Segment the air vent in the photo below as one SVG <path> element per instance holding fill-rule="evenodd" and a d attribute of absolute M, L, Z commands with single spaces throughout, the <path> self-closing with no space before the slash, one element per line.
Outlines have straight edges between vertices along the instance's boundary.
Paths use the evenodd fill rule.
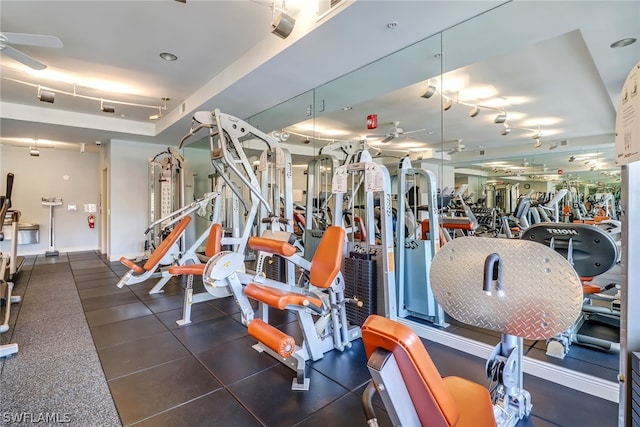
<path fill-rule="evenodd" d="M 479 155 L 483 156 L 484 154 L 485 156 L 485 150 L 480 150 L 479 153 Z"/>
<path fill-rule="evenodd" d="M 321 20 L 339 6 L 345 2 L 342 0 L 318 0 L 318 20 Z"/>
<path fill-rule="evenodd" d="M 561 140 L 560 143 L 561 146 L 566 146 L 568 145 L 568 141 L 566 140 Z"/>

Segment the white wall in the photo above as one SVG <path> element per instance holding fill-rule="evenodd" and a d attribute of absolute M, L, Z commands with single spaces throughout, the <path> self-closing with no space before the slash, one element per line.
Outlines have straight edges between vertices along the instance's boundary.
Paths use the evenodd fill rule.
<path fill-rule="evenodd" d="M 109 147 L 109 193 L 110 207 L 108 214 L 110 223 L 107 254 L 110 261 L 115 261 L 122 257 L 133 258 L 144 255 L 144 232 L 148 225 L 148 160 L 165 149 L 162 145 L 120 140 L 112 140 L 108 143 Z"/>
<path fill-rule="evenodd" d="M 36 223 L 40 225 L 40 244 L 18 245 L 18 255 L 43 254 L 48 249 L 49 215 L 49 207 L 41 204 L 41 197 L 62 197 L 63 205 L 54 208 L 55 226 L 55 247 L 61 252 L 92 250 L 98 249 L 99 226 L 96 214 L 96 226 L 93 230 L 88 227 L 87 216 L 83 209 L 84 204 L 99 204 L 100 178 L 99 153 L 87 151 L 83 153 L 59 149 L 41 148 L 39 157 L 30 157 L 27 147 L 17 147 L 2 145 L 0 149 L 0 167 L 1 175 L 0 194 L 4 195 L 6 191 L 6 174 L 12 172 L 15 176 L 12 198 L 13 208 L 22 212 L 20 223 Z M 0 250 L 9 251 L 9 242 L 0 242 Z M 68 210 L 69 203 L 77 206 L 77 211 Z"/>
<path fill-rule="evenodd" d="M 438 189 L 443 189 L 447 187 L 455 187 L 455 167 L 446 165 L 439 163 L 434 163 L 423 161 L 419 164 L 422 169 L 430 171 L 434 173 L 436 177 L 436 185 Z"/>

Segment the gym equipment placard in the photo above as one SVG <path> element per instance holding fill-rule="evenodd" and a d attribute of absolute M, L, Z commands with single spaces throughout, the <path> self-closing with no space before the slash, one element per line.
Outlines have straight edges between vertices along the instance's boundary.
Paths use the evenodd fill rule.
<path fill-rule="evenodd" d="M 640 97 L 638 92 L 638 88 L 640 81 L 640 62 L 633 67 L 624 84 L 618 105 L 615 129 L 616 161 L 618 165 L 625 165 L 640 160 Z"/>

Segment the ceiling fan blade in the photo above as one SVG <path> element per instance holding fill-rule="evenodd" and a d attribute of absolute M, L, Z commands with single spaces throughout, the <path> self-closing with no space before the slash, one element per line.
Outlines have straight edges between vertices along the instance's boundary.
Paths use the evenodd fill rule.
<path fill-rule="evenodd" d="M 386 136 L 382 141 L 379 142 L 381 143 L 385 143 L 389 142 L 394 139 L 394 135 L 390 135 Z"/>
<path fill-rule="evenodd" d="M 10 46 L 6 46 L 2 51 L 2 52 L 16 60 L 31 68 L 35 70 L 42 70 L 46 68 L 46 65 L 40 62 L 26 54 Z"/>
<path fill-rule="evenodd" d="M 388 134 L 370 134 L 372 135 L 367 135 L 364 137 L 369 138 L 383 138 L 388 136 Z"/>
<path fill-rule="evenodd" d="M 426 130 L 426 128 L 422 128 L 424 129 L 413 130 L 408 132 L 405 132 L 402 134 L 407 135 L 415 133 L 422 132 Z"/>
<path fill-rule="evenodd" d="M 9 43 L 13 44 L 24 45 L 47 47 L 52 48 L 63 48 L 63 43 L 58 37 L 49 35 L 30 34 L 18 33 L 2 33 L 7 39 Z"/>

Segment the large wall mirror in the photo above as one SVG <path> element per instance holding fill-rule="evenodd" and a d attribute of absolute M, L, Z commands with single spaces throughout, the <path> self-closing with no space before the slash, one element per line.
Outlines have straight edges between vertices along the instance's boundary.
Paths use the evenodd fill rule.
<path fill-rule="evenodd" d="M 609 47 L 614 41 L 636 34 L 638 7 L 632 2 L 546 2 L 543 7 L 537 2 L 509 2 L 286 102 L 246 120 L 264 132 L 284 132 L 288 133 L 287 147 L 292 151 L 298 202 L 303 202 L 305 164 L 324 146 L 341 141 L 363 141 L 377 160 L 394 169 L 400 157 L 410 156 L 413 164 L 435 172 L 440 189 L 468 184 L 468 201 L 492 208 L 512 209 L 515 202 L 506 203 L 506 188 L 515 197 L 527 193 L 538 198 L 565 188 L 577 200 L 594 201 L 606 194 L 620 197 L 620 171 L 614 160 L 615 107 L 625 77 L 640 55 L 640 43 L 619 50 Z M 545 356 L 544 343 L 530 343 L 526 356 L 615 382 L 618 369 L 618 354 L 574 345 L 563 360 Z M 484 337 L 481 332 L 452 326 L 450 333 L 493 342 L 495 337 Z M 203 158 L 195 144 L 185 151 L 187 158 Z M 377 129 L 367 129 L 367 116 L 377 116 Z M 606 329 L 605 338 L 615 341 L 618 337 Z M 209 172 L 204 169 L 198 176 L 206 177 Z"/>

